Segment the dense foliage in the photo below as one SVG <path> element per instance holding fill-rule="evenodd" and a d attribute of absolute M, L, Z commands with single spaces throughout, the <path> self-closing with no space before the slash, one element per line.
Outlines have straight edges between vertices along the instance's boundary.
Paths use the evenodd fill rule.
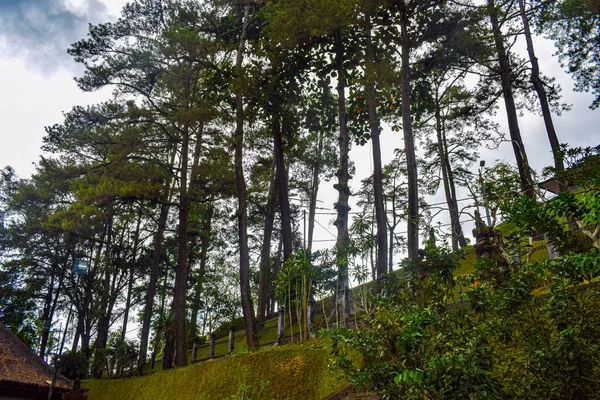
<path fill-rule="evenodd" d="M 357 330 L 331 330 L 338 365 L 347 372 L 355 384 L 377 390 L 386 398 L 418 399 L 427 398 L 445 399 L 466 398 L 572 399 L 597 398 L 600 381 L 600 334 L 600 294 L 597 283 L 600 271 L 600 252 L 589 240 L 587 247 L 564 239 L 574 234 L 559 222 L 564 215 L 577 209 L 578 215 L 570 214 L 588 229 L 596 230 L 598 219 L 586 219 L 598 206 L 598 182 L 586 180 L 589 189 L 579 195 L 563 193 L 544 205 L 533 202 L 526 196 L 506 202 L 502 206 L 507 220 L 518 224 L 520 232 L 531 232 L 557 223 L 561 230 L 547 231 L 563 255 L 543 262 L 528 263 L 523 256 L 509 262 L 500 255 L 478 261 L 472 274 L 453 278 L 452 271 L 457 267 L 460 254 L 449 253 L 429 242 L 421 261 L 407 266 L 408 273 L 403 277 L 388 281 L 384 293 L 373 298 L 373 311 L 364 319 L 364 326 Z M 466 290 L 458 298 L 456 288 L 458 283 Z"/>

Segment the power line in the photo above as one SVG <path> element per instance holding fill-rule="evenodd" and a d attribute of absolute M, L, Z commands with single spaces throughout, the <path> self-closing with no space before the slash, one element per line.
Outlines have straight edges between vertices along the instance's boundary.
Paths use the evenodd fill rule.
<path fill-rule="evenodd" d="M 321 239 L 317 240 L 313 240 L 313 242 L 334 242 L 338 240 L 336 239 Z M 451 223 L 447 223 L 443 224 L 435 225 L 438 227 L 443 227 L 450 226 L 453 224 Z M 472 218 L 467 220 L 461 221 L 461 224 L 475 221 L 476 220 Z M 393 232 L 396 234 L 406 234 L 409 232 L 405 231 L 400 231 L 402 232 Z"/>
<path fill-rule="evenodd" d="M 447 204 L 447 201 L 437 203 L 427 204 L 419 208 L 425 209 L 428 209 L 434 206 Z M 319 215 L 337 215 L 337 212 L 317 212 L 314 214 Z M 474 199 L 468 197 L 468 198 L 457 199 L 456 202 L 460 202 L 469 200 L 473 200 Z M 351 212 L 348 212 L 349 215 L 356 215 L 362 213 L 359 211 L 355 211 Z M 334 208 L 318 207 L 317 208 L 317 209 L 322 210 L 334 210 Z M 392 213 L 391 209 L 388 213 Z"/>
<path fill-rule="evenodd" d="M 337 241 L 337 236 L 330 231 L 328 229 L 315 219 L 314 220 L 315 222 L 324 229 L 331 235 L 332 235 L 334 238 L 335 236 Z"/>

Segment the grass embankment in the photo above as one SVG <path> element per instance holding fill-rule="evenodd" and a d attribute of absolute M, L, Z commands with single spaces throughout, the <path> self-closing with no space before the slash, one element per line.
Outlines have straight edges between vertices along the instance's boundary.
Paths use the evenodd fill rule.
<path fill-rule="evenodd" d="M 258 333 L 259 343 L 264 345 L 272 343 L 277 340 L 277 317 L 265 322 L 264 326 Z M 228 332 L 215 339 L 215 358 L 226 356 L 229 352 L 229 341 Z M 238 353 L 242 353 L 247 351 L 247 344 L 244 330 L 237 330 L 234 336 L 234 351 Z M 210 343 L 208 339 L 204 344 L 198 346 L 196 360 L 203 361 L 210 358 Z M 149 362 L 144 365 L 144 374 L 159 372 L 162 368 L 161 364 L 162 358 L 160 355 L 156 358 L 154 369 L 151 370 Z M 284 336 L 290 338 L 291 329 L 286 320 Z M 192 350 L 188 350 L 188 361 L 192 361 Z M 298 327 L 293 328 L 297 330 Z"/>
<path fill-rule="evenodd" d="M 285 399 L 321 399 L 342 387 L 341 374 L 330 373 L 329 366 L 333 358 L 326 343 L 315 341 L 304 345 L 290 345 L 260 350 L 256 352 L 239 354 L 224 359 L 204 362 L 191 365 L 184 368 L 162 371 L 146 376 L 121 379 L 88 380 L 83 382 L 83 387 L 90 389 L 87 400 L 126 400 L 131 399 L 140 400 L 153 399 L 187 400 L 252 399 L 256 400 Z"/>
<path fill-rule="evenodd" d="M 219 360 L 211 360 L 194 364 L 185 368 L 161 371 L 160 358 L 156 360 L 155 368 L 150 375 L 125 379 L 87 380 L 83 385 L 91 390 L 88 394 L 88 400 L 132 399 L 223 399 L 320 399 L 333 392 L 340 387 L 341 374 L 335 376 L 327 369 L 332 357 L 326 344 L 314 341 L 304 345 L 291 345 L 262 350 L 248 354 L 244 330 L 235 332 L 235 356 Z M 455 276 L 465 275 L 473 273 L 476 257 L 473 245 L 462 248 L 466 255 L 454 272 Z M 334 298 L 327 298 L 324 307 L 319 301 L 315 310 L 315 325 L 317 329 L 325 326 L 324 315 L 330 315 L 335 305 Z M 259 332 L 259 342 L 265 344 L 275 341 L 277 334 L 277 318 L 266 322 L 264 327 Z M 532 243 L 535 249 L 531 257 L 531 262 L 547 260 L 547 252 L 544 241 Z M 222 357 L 228 354 L 228 334 L 223 334 L 215 342 L 215 357 Z M 197 360 L 209 359 L 209 342 L 198 347 Z M 497 227 L 503 235 L 511 233 L 516 227 L 503 222 Z M 361 290 L 369 290 L 374 282 L 368 282 L 351 290 L 359 298 Z M 285 337 L 289 337 L 292 331 L 286 315 Z M 145 374 L 151 372 L 148 363 L 144 369 Z M 294 325 L 293 329 L 296 334 L 298 326 Z M 191 350 L 187 356 L 191 360 Z M 458 288 L 455 297 L 458 301 Z"/>
<path fill-rule="evenodd" d="M 530 259 L 530 263 L 541 262 L 548 259 L 548 253 L 545 240 L 533 241 L 531 245 L 524 239 L 519 246 L 523 264 L 526 260 L 528 251 L 533 247 L 533 251 Z M 474 272 L 474 267 L 477 260 L 473 245 L 469 245 L 462 248 L 465 254 L 465 258 L 460 261 L 460 266 L 454 272 L 454 276 L 466 275 Z M 517 226 L 511 222 L 501 222 L 498 226 L 494 227 L 505 237 L 517 231 Z"/>

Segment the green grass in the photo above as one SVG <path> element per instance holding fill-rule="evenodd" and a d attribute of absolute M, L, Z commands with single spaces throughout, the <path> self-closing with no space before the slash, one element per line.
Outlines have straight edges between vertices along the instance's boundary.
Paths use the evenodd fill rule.
<path fill-rule="evenodd" d="M 469 245 L 462 248 L 465 253 L 465 258 L 462 260 L 460 260 L 460 266 L 454 270 L 454 276 L 458 276 L 470 274 L 474 271 L 474 267 L 476 260 L 476 256 L 473 245 Z"/>
<path fill-rule="evenodd" d="M 277 341 L 277 317 L 265 322 L 264 327 L 258 333 L 259 343 L 264 344 L 268 344 Z M 223 336 L 216 339 L 215 344 L 215 359 L 229 354 L 229 338 L 228 333 Z M 234 353 L 240 353 L 248 351 L 244 330 L 240 331 L 236 331 L 234 338 Z M 210 343 L 208 337 L 205 344 L 198 346 L 196 359 L 200 361 L 206 360 L 210 358 Z M 157 357 L 155 361 L 155 366 L 151 371 L 149 361 L 144 367 L 144 374 L 155 373 L 162 370 L 161 357 Z M 286 327 L 284 334 L 289 337 L 291 330 L 286 320 Z M 192 357 L 192 350 L 188 350 L 188 359 L 191 363 Z"/>
<path fill-rule="evenodd" d="M 531 263 L 540 262 L 540 263 L 548 259 L 548 251 L 546 245 L 546 241 L 544 240 L 540 240 L 542 241 L 535 241 L 534 240 L 533 245 L 535 249 L 531 257 L 530 261 Z"/>
<path fill-rule="evenodd" d="M 505 237 L 506 237 L 506 235 L 514 232 L 518 229 L 517 225 L 512 222 L 503 222 L 499 224 L 494 228 L 497 230 Z"/>
<path fill-rule="evenodd" d="M 237 355 L 223 359 L 193 364 L 184 368 L 158 372 L 147 376 L 119 379 L 88 380 L 83 382 L 83 386 L 89 389 L 88 400 L 128 400 L 165 399 L 182 400 L 195 399 L 199 400 L 234 399 L 253 399 L 257 400 L 282 399 L 321 399 L 339 389 L 344 383 L 341 373 L 328 370 L 333 359 L 326 342 L 312 341 L 306 344 L 281 346 Z"/>
<path fill-rule="evenodd" d="M 476 262 L 476 256 L 473 245 L 469 245 L 461 249 L 465 252 L 465 259 L 460 261 L 460 265 L 454 272 L 454 276 L 466 275 L 474 272 L 474 266 Z M 538 241 L 534 241 L 532 245 L 536 248 L 531 257 L 530 263 L 541 262 L 548 259 L 548 254 L 545 240 Z M 502 235 L 504 237 L 516 231 L 518 226 L 511 222 L 503 222 L 495 227 Z M 530 245 L 526 239 L 521 244 L 522 253 L 526 251 L 526 247 Z M 522 262 L 526 261 L 527 254 L 522 254 Z"/>

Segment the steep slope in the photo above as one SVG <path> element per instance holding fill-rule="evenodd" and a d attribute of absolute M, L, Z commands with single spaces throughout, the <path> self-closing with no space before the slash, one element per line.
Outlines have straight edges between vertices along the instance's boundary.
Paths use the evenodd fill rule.
<path fill-rule="evenodd" d="M 158 372 L 147 376 L 119 379 L 88 380 L 83 383 L 84 387 L 89 389 L 88 400 L 147 400 L 162 399 L 185 400 L 189 399 L 202 400 L 231 399 L 261 400 L 278 399 L 322 399 L 343 386 L 339 380 L 342 374 L 332 373 L 329 369 L 332 357 L 328 346 L 317 341 L 304 345 L 290 345 L 271 348 L 255 352 L 235 355 L 224 359 L 193 364 L 184 368 Z"/>

